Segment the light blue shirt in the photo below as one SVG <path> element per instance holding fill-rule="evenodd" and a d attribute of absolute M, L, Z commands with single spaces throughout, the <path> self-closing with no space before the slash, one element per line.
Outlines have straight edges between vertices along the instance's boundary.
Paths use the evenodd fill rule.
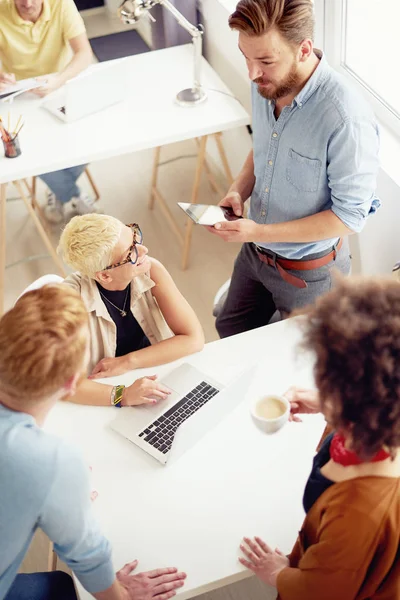
<path fill-rule="evenodd" d="M 319 64 L 311 77 L 289 107 L 284 107 L 278 119 L 274 115 L 275 103 L 259 96 L 256 83 L 252 85 L 253 135 L 254 165 L 256 182 L 251 196 L 249 218 L 260 224 L 280 223 L 298 219 L 329 209 L 352 231 L 360 233 L 369 214 L 374 212 L 381 204 L 375 195 L 378 170 L 379 132 L 372 110 L 363 98 L 346 79 L 330 67 L 322 54 Z M 263 243 L 257 244 L 288 258 L 299 259 L 312 254 L 323 252 L 336 243 L 337 238 L 309 243 Z"/>
<path fill-rule="evenodd" d="M 36 529 L 41 528 L 53 542 L 57 554 L 74 572 L 85 588 L 93 594 L 111 586 L 115 578 L 109 542 L 102 535 L 92 514 L 90 497 L 89 472 L 77 451 L 59 439 L 42 431 L 31 416 L 24 413 L 13 412 L 0 405 L 0 600 L 4 598 L 15 577 Z"/>

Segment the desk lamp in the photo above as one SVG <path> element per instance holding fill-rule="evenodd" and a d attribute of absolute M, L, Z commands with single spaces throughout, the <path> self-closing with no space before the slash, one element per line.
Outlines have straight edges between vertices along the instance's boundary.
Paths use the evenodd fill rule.
<path fill-rule="evenodd" d="M 201 26 L 192 25 L 173 5 L 169 0 L 124 0 L 118 9 L 118 13 L 122 21 L 127 24 L 134 24 L 138 22 L 142 16 L 146 14 L 154 21 L 154 20 L 148 11 L 156 5 L 160 4 L 172 13 L 178 23 L 187 31 L 191 34 L 194 52 L 194 83 L 192 88 L 185 89 L 179 92 L 176 97 L 177 102 L 183 106 L 192 106 L 202 102 L 207 98 L 206 92 L 200 83 L 200 70 L 202 55 L 202 42 L 203 30 Z"/>

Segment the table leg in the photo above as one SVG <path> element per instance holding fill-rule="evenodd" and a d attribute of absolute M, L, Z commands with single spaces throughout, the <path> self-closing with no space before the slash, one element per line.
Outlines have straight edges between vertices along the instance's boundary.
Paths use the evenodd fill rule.
<path fill-rule="evenodd" d="M 64 266 L 60 258 L 57 254 L 43 226 L 34 209 L 28 199 L 20 182 L 21 181 L 14 181 L 13 183 L 17 189 L 20 196 L 24 202 L 31 217 L 41 237 L 49 252 L 61 275 L 64 277 L 66 276 Z"/>
<path fill-rule="evenodd" d="M 154 158 L 152 175 L 151 188 L 149 204 L 149 209 L 153 209 L 156 197 L 157 187 L 157 181 L 159 164 L 159 160 L 161 151 L 161 147 L 156 147 L 154 153 Z"/>
<path fill-rule="evenodd" d="M 6 263 L 6 197 L 7 183 L 0 184 L 0 317 L 4 311 L 4 294 L 5 288 L 4 284 Z"/>
<path fill-rule="evenodd" d="M 191 203 L 197 203 L 199 191 L 201 175 L 204 167 L 206 152 L 206 148 L 208 136 L 206 135 L 201 138 L 199 146 L 199 151 L 194 181 L 192 190 Z M 193 225 L 193 221 L 188 217 L 186 224 L 186 229 L 182 257 L 182 268 L 183 270 L 187 269 L 190 247 Z"/>
<path fill-rule="evenodd" d="M 211 168 L 207 160 L 204 161 L 204 166 L 205 172 L 210 184 L 212 191 L 219 195 L 222 198 L 224 195 L 224 191 L 218 184 L 215 178 Z M 198 148 L 200 143 L 198 138 L 195 139 Z"/>
<path fill-rule="evenodd" d="M 214 135 L 214 136 L 218 149 L 220 156 L 225 172 L 229 185 L 233 182 L 233 177 L 227 158 L 223 144 L 222 139 L 222 133 L 220 132 L 215 134 Z"/>

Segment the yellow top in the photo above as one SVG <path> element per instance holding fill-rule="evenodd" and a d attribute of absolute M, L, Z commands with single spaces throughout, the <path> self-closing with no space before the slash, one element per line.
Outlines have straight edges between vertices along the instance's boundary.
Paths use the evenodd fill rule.
<path fill-rule="evenodd" d="M 73 56 L 68 41 L 86 32 L 85 26 L 73 0 L 43 0 L 43 10 L 38 20 L 34 23 L 22 19 L 15 6 L 14 0 L 0 0 L 0 49 L 1 71 L 15 74 L 17 80 L 45 75 L 63 70 Z"/>

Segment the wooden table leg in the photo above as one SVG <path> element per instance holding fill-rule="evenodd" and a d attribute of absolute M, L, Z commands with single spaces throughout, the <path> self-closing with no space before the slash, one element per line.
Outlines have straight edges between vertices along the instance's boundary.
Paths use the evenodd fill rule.
<path fill-rule="evenodd" d="M 6 258 L 6 197 L 7 183 L 0 184 L 0 317 L 4 311 L 4 295 L 5 289 L 4 282 L 5 278 Z"/>
<path fill-rule="evenodd" d="M 201 175 L 204 167 L 206 152 L 206 148 L 208 136 L 206 135 L 201 138 L 199 146 L 199 151 L 194 181 L 192 190 L 191 203 L 197 203 L 199 191 Z M 187 269 L 190 247 L 193 225 L 193 221 L 188 217 L 186 224 L 186 229 L 182 257 L 182 268 L 183 270 Z"/>
<path fill-rule="evenodd" d="M 218 149 L 220 156 L 225 172 L 229 185 L 233 182 L 233 177 L 227 158 L 223 144 L 222 139 L 222 133 L 220 132 L 215 134 L 214 135 L 214 136 Z"/>
<path fill-rule="evenodd" d="M 157 183 L 158 172 L 159 164 L 159 160 L 161 151 L 161 147 L 156 147 L 154 153 L 154 158 L 152 174 L 151 189 L 149 203 L 149 209 L 153 209 L 156 197 Z"/>
<path fill-rule="evenodd" d="M 25 193 L 20 181 L 14 181 L 13 183 L 17 189 L 20 196 L 24 202 L 27 209 L 40 235 L 60 273 L 64 278 L 66 275 L 64 266 L 60 258 L 57 254 L 40 220 Z"/>
<path fill-rule="evenodd" d="M 220 196 L 221 199 L 224 196 L 225 192 L 219 185 L 216 180 L 211 168 L 207 160 L 207 158 L 204 162 L 204 166 L 205 172 L 210 184 L 211 190 Z M 195 138 L 196 143 L 198 148 L 200 143 L 199 138 Z"/>

